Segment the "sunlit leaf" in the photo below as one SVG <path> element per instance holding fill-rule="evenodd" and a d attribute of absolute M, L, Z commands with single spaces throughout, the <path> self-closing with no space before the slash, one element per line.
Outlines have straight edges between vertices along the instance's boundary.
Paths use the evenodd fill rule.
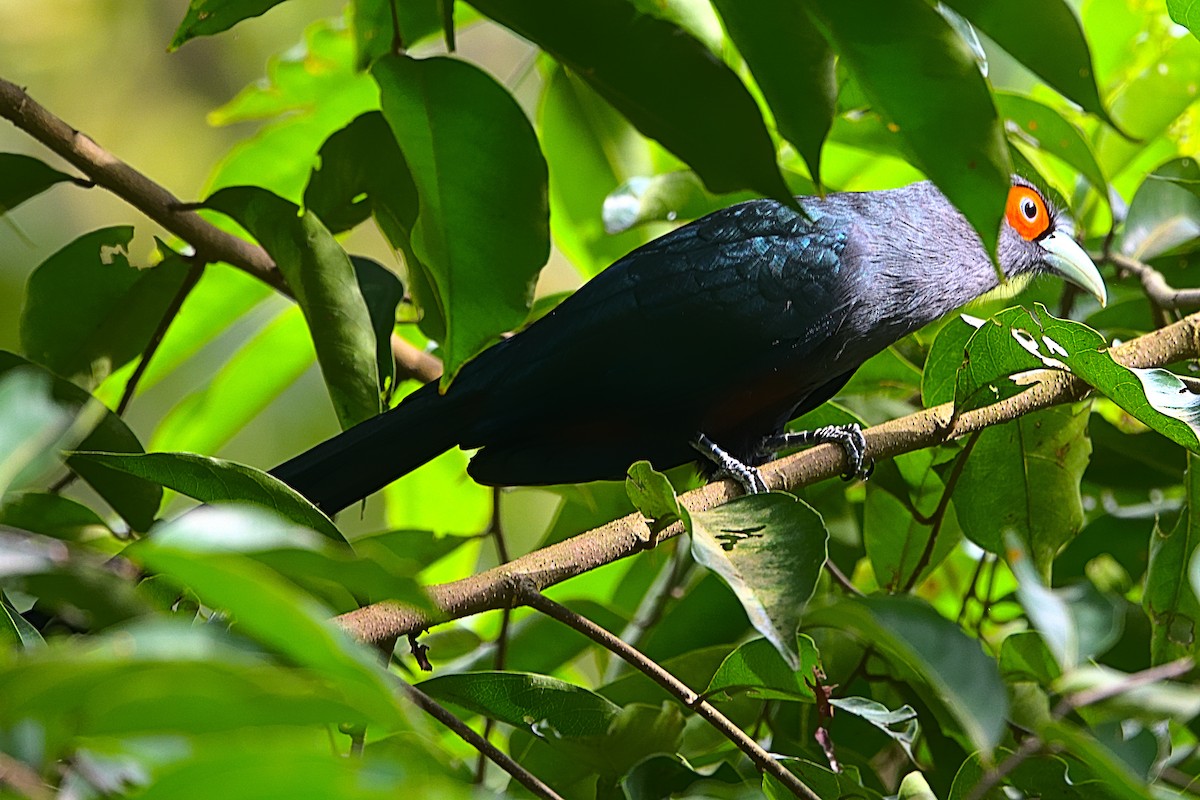
<path fill-rule="evenodd" d="M 188 268 L 178 257 L 169 257 L 156 267 L 139 269 L 129 264 L 128 248 L 133 236 L 133 227 L 121 226 L 98 230 L 80 237 L 47 259 L 30 276 L 21 321 L 21 346 L 28 357 L 89 390 L 143 351 L 188 274 Z"/>
<path fill-rule="evenodd" d="M 1200 236 L 1200 199 L 1195 188 L 1200 185 L 1200 165 L 1193 158 L 1179 158 L 1163 164 L 1143 181 L 1132 201 L 1118 247 L 1122 253 L 1140 260 L 1149 260 L 1173 249 L 1192 242 Z"/>
<path fill-rule="evenodd" d="M 1200 38 L 1200 4 L 1193 0 L 1167 0 L 1166 5 L 1172 20 L 1189 29 L 1195 37 Z"/>
<path fill-rule="evenodd" d="M 919 730 L 917 714 L 910 706 L 905 705 L 893 710 L 878 702 L 868 698 L 852 697 L 831 698 L 830 705 L 843 712 L 862 718 L 899 744 L 908 756 L 913 759 L 912 747 Z"/>
<path fill-rule="evenodd" d="M 950 25 L 928 4 L 920 0 L 906 0 L 873 4 L 846 3 L 839 0 L 820 0 L 809 7 L 845 65 L 851 71 L 876 110 L 897 130 L 918 166 L 963 213 L 989 250 L 993 250 L 1010 182 L 1011 167 L 1001 125 L 987 85 L 965 45 Z"/>
<path fill-rule="evenodd" d="M 152 453 L 137 455 L 95 452 L 79 452 L 74 455 L 81 462 L 127 473 L 162 485 L 206 503 L 244 503 L 268 509 L 282 517 L 336 541 L 344 541 L 344 537 L 328 517 L 295 491 L 269 474 L 234 462 L 188 453 Z"/>
<path fill-rule="evenodd" d="M 243 20 L 261 15 L 285 0 L 191 0 L 184 18 L 177 29 L 169 46 L 169 50 L 175 50 L 187 41 L 198 36 L 212 35 L 227 30 Z"/>
<path fill-rule="evenodd" d="M 465 62 L 444 58 L 415 60 L 402 55 L 379 60 L 371 72 L 380 86 L 384 114 L 407 161 L 420 199 L 420 209 L 412 229 L 412 248 L 418 260 L 429 269 L 438 307 L 444 312 L 448 328 L 441 348 L 445 365 L 442 381 L 446 387 L 463 364 L 504 333 L 519 326 L 529 312 L 535 278 L 549 256 L 549 240 L 546 166 L 531 125 L 511 95 L 488 74 Z"/>
<path fill-rule="evenodd" d="M 1027 96 L 1009 92 L 997 92 L 995 96 L 998 110 L 1019 133 L 1016 138 L 1062 160 L 1084 176 L 1105 203 L 1109 202 L 1107 179 L 1098 163 L 1089 143 L 1078 129 L 1056 110 Z"/>
<path fill-rule="evenodd" d="M 1195 557 L 1200 543 L 1200 510 L 1195 507 L 1200 501 L 1200 457 L 1189 452 L 1185 479 L 1183 484 L 1185 505 L 1176 523 L 1168 531 L 1156 517 L 1150 544 L 1150 553 L 1142 603 L 1151 625 L 1151 664 L 1160 664 L 1197 652 L 1197 627 L 1200 622 L 1200 561 Z"/>
<path fill-rule="evenodd" d="M 376 345 L 369 314 L 348 256 L 316 216 L 300 212 L 295 205 L 265 190 L 249 186 L 224 188 L 208 198 L 204 205 L 231 216 L 250 231 L 273 257 L 295 295 L 311 330 L 318 358 L 340 423 L 344 429 L 375 415 L 381 410 L 376 365 Z"/>
<path fill-rule="evenodd" d="M 686 523 L 691 533 L 692 552 L 697 561 L 717 573 L 737 595 L 753 625 L 778 651 L 793 672 L 801 667 L 795 633 L 802 609 L 814 592 L 825 560 L 828 535 L 819 514 L 804 502 L 784 493 L 772 492 L 746 496 L 712 510 L 690 512 Z"/>
<path fill-rule="evenodd" d="M 815 680 L 813 669 L 819 665 L 819 654 L 812 639 L 808 635 L 798 634 L 797 639 L 800 667 L 794 670 L 785 662 L 776 648 L 765 639 L 756 639 L 740 646 L 723 661 L 703 693 L 708 696 L 718 693 L 728 696 L 743 692 L 759 698 L 812 702 L 816 699 L 811 681 Z"/>
<path fill-rule="evenodd" d="M 537 44 L 588 83 L 642 132 L 681 158 L 699 174 L 710 191 L 721 192 L 749 189 L 787 203 L 790 199 L 776 165 L 774 148 L 755 102 L 735 74 L 707 50 L 705 46 L 673 24 L 641 14 L 632 4 L 618 0 L 588 0 L 565 5 L 546 0 L 534 3 L 511 0 L 477 0 L 471 4 L 491 18 Z"/>

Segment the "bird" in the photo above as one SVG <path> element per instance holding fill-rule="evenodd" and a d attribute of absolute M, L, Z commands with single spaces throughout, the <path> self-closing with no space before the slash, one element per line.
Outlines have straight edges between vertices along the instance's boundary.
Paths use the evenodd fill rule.
<path fill-rule="evenodd" d="M 454 446 L 475 451 L 466 471 L 482 485 L 544 485 L 623 479 L 632 463 L 645 459 L 660 470 L 699 460 L 736 479 L 748 493 L 768 489 L 756 467 L 779 448 L 833 441 L 844 447 L 849 474 L 866 475 L 865 440 L 857 424 L 784 434 L 786 423 L 832 398 L 865 361 L 905 336 L 1000 286 L 998 272 L 980 238 L 961 212 L 929 181 L 892 189 L 797 197 L 795 207 L 769 198 L 746 201 L 701 217 L 630 252 L 586 283 L 546 315 L 468 361 L 443 393 L 435 381 L 413 392 L 392 409 L 347 430 L 271 470 L 272 474 L 329 514 L 352 505 Z M 1105 284 L 1093 262 L 1073 238 L 1073 225 L 1031 181 L 1013 175 L 995 255 L 1007 281 L 1020 282 L 1040 274 L 1054 274 L 1106 302 Z"/>

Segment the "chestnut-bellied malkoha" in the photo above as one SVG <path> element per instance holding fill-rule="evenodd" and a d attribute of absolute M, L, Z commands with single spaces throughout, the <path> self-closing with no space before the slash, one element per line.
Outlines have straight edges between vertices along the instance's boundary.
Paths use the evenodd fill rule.
<path fill-rule="evenodd" d="M 852 474 L 864 471 L 864 438 L 856 426 L 782 435 L 786 422 L 832 398 L 864 361 L 920 327 L 997 287 L 996 269 L 970 224 L 930 182 L 919 182 L 899 189 L 798 198 L 805 214 L 772 200 L 751 200 L 705 216 L 637 249 L 602 272 L 541 319 L 468 362 L 443 396 L 433 382 L 389 410 L 276 467 L 272 473 L 329 513 L 345 508 L 454 446 L 477 450 L 467 472 L 484 485 L 532 485 L 622 478 L 631 463 L 645 458 L 660 470 L 705 457 L 754 492 L 766 486 L 752 465 L 782 446 L 832 441 L 843 445 Z M 1071 237 L 1070 227 L 1032 185 L 1014 176 L 999 240 L 998 260 L 1009 279 L 1053 272 L 1105 301 L 1105 287 L 1095 265 Z"/>

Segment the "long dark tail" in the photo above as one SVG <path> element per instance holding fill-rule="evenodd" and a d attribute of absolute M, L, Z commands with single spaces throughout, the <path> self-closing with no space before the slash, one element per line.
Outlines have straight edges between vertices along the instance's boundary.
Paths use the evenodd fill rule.
<path fill-rule="evenodd" d="M 456 404 L 452 399 L 438 396 L 436 382 L 414 392 L 394 409 L 364 422 L 318 445 L 271 470 L 271 474 L 289 485 L 327 513 L 332 514 L 361 500 L 456 445 L 455 431 L 461 423 L 454 411 Z"/>

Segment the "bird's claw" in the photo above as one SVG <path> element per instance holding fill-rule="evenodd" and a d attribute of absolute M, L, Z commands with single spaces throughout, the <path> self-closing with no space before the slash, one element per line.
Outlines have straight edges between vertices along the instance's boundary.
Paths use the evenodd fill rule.
<path fill-rule="evenodd" d="M 860 426 L 856 422 L 843 425 L 831 425 L 809 431 L 789 432 L 766 437 L 762 440 L 759 450 L 764 454 L 770 454 L 782 448 L 823 444 L 837 444 L 842 448 L 846 458 L 847 468 L 842 475 L 844 480 L 860 479 L 867 480 L 873 472 L 875 465 L 874 460 L 866 456 L 866 439 Z"/>
<path fill-rule="evenodd" d="M 690 444 L 717 467 L 717 475 L 730 477 L 740 485 L 747 494 L 765 493 L 771 491 L 759 470 L 742 462 L 721 448 L 703 434 L 697 434 Z"/>

